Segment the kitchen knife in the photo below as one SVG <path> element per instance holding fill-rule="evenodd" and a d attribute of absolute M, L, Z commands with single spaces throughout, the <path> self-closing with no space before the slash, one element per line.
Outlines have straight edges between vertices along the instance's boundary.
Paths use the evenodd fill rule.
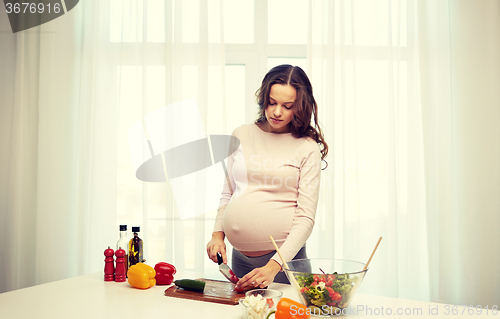
<path fill-rule="evenodd" d="M 227 265 L 223 263 L 223 259 L 219 252 L 218 254 L 217 252 L 217 256 L 219 267 L 219 271 L 231 282 L 236 284 L 238 282 L 238 278 L 237 277 L 233 272 Z"/>

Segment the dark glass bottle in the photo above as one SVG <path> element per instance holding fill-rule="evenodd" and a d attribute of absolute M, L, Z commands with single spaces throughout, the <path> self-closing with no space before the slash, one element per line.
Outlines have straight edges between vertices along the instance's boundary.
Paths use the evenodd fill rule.
<path fill-rule="evenodd" d="M 132 231 L 134 235 L 134 236 L 129 242 L 128 248 L 129 263 L 129 267 L 143 261 L 143 241 L 140 237 L 139 239 L 138 233 L 140 232 L 140 227 L 132 227 Z"/>

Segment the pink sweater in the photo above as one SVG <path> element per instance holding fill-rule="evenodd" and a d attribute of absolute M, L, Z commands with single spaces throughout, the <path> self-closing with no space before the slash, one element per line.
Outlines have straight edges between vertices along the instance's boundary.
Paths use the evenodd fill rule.
<path fill-rule="evenodd" d="M 305 244 L 313 229 L 319 193 L 321 156 L 318 145 L 312 138 L 294 138 L 291 133 L 279 134 L 264 132 L 255 124 L 249 124 L 238 127 L 233 133 L 240 141 L 240 147 L 228 160 L 227 166 L 231 188 L 225 182 L 215 223 L 214 230 L 224 232 L 228 240 L 234 248 L 240 251 L 252 251 L 275 250 L 269 236 L 272 235 L 286 261 L 290 261 Z M 282 265 L 281 260 L 277 252 L 272 258 Z"/>

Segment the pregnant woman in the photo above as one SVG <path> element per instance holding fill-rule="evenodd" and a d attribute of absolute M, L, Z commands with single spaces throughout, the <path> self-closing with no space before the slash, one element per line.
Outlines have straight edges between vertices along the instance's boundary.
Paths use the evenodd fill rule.
<path fill-rule="evenodd" d="M 268 286 L 271 282 L 288 283 L 286 276 L 282 271 L 282 262 L 270 239 L 272 235 L 286 262 L 295 259 L 307 258 L 305 244 L 313 229 L 319 193 L 321 162 L 327 155 L 328 148 L 317 120 L 317 107 L 308 77 L 300 67 L 288 65 L 280 65 L 270 70 L 263 79 L 261 87 L 257 92 L 257 99 L 259 106 L 259 116 L 255 123 L 240 126 L 232 134 L 240 140 L 239 148 L 228 158 L 227 168 L 228 177 L 224 185 L 212 237 L 207 246 L 207 252 L 210 259 L 217 263 L 217 252 L 227 264 L 225 237 L 233 247 L 231 268 L 240 279 L 235 288 L 242 289 Z"/>

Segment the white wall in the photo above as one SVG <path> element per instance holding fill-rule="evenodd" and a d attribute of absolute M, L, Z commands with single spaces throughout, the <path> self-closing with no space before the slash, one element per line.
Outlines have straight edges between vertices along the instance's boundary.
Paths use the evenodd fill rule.
<path fill-rule="evenodd" d="M 16 36 L 12 32 L 7 14 L 1 4 L 0 17 L 0 114 L 0 234 L 4 236 L 9 233 L 6 227 L 12 224 L 8 219 L 11 215 L 7 214 L 9 202 L 9 196 L 8 188 L 12 186 L 8 182 L 8 174 L 9 168 L 7 155 L 10 151 L 12 138 L 12 120 L 14 108 L 14 102 L 16 55 Z M 0 273 L 6 274 L 7 261 L 5 256 L 9 256 L 8 252 L 10 247 L 5 242 L 9 242 L 9 238 L 4 237 L 5 243 L 0 246 Z M 0 287 L 5 287 L 8 280 L 7 276 L 0 276 Z"/>
<path fill-rule="evenodd" d="M 500 282 L 500 237 L 498 229 L 500 222 L 500 1 L 496 0 L 477 1 L 473 0 L 453 0 L 451 4 L 451 29 L 452 103 L 454 112 L 453 131 L 456 136 L 456 156 L 457 218 L 459 223 L 457 248 L 461 251 L 461 258 L 458 262 L 459 274 L 469 282 L 481 282 L 483 285 L 469 285 L 461 287 L 468 290 L 471 296 L 479 296 L 483 306 L 497 304 L 500 299 L 498 286 Z"/>

